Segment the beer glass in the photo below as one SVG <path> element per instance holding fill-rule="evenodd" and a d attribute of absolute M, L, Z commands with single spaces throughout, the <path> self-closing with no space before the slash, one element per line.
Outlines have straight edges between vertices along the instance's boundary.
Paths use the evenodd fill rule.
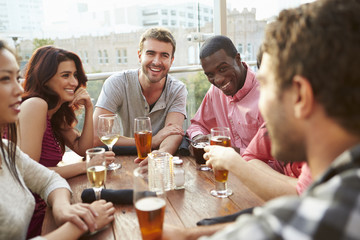
<path fill-rule="evenodd" d="M 108 146 L 109 151 L 113 151 L 112 150 L 113 145 L 117 142 L 120 136 L 120 125 L 119 118 L 117 114 L 103 114 L 98 117 L 98 127 L 97 129 L 98 135 L 100 139 L 104 144 Z M 115 163 L 113 162 L 107 166 L 108 171 L 109 170 L 115 170 L 121 168 L 121 164 L 119 163 Z"/>
<path fill-rule="evenodd" d="M 138 117 L 134 119 L 134 134 L 135 142 L 139 159 L 144 160 L 151 151 L 152 139 L 152 133 L 151 122 L 149 117 Z"/>
<path fill-rule="evenodd" d="M 142 237 L 143 240 L 150 240 L 161 239 L 165 212 L 166 201 L 166 197 L 163 185 L 155 190 L 150 192 L 148 181 L 148 169 L 145 165 L 145 167 L 139 167 L 134 170 L 133 179 L 134 177 L 134 193 L 133 200 L 139 224 Z"/>
<path fill-rule="evenodd" d="M 220 169 L 213 169 L 215 178 L 215 189 L 211 191 L 211 195 L 218 197 L 224 198 L 229 196 L 232 195 L 232 190 L 227 188 L 228 170 Z M 210 145 L 218 145 L 226 147 L 231 147 L 230 131 L 229 128 L 225 127 L 216 127 L 211 129 L 211 132 Z"/>
<path fill-rule="evenodd" d="M 96 200 L 100 199 L 100 194 L 102 189 L 104 188 L 106 179 L 107 172 L 105 160 L 105 149 L 103 148 L 92 148 L 87 150 L 86 151 L 86 162 L 87 176 L 92 188 L 93 188 L 95 194 Z"/>
<path fill-rule="evenodd" d="M 203 171 L 208 171 L 211 169 L 206 165 L 206 161 L 203 157 L 204 153 L 205 153 L 204 148 L 205 147 L 210 144 L 210 137 L 207 135 L 198 135 L 192 139 L 191 145 L 194 157 L 198 166 L 197 169 Z"/>

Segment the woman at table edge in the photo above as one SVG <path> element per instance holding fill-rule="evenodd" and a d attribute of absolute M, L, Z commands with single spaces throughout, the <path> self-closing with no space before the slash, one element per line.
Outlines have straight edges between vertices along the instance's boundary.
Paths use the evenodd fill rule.
<path fill-rule="evenodd" d="M 86 162 L 80 162 L 65 166 L 57 167 L 57 164 L 61 161 L 66 146 L 81 156 L 85 155 L 86 150 L 93 147 L 93 124 L 92 119 L 93 105 L 90 97 L 85 88 L 87 80 L 80 58 L 75 53 L 59 48 L 52 46 L 45 46 L 37 49 L 31 58 L 28 64 L 25 76 L 23 100 L 19 117 L 19 145 L 22 151 L 29 155 L 33 159 L 43 165 L 55 171 L 63 177 L 67 179 L 81 174 L 86 173 Z M 28 237 L 32 237 L 41 233 L 41 227 L 46 209 L 46 203 L 36 194 L 36 206 L 33 218 L 29 228 Z M 85 116 L 83 128 L 81 134 L 75 127 L 77 122 L 75 111 L 84 105 L 85 112 Z M 107 152 L 107 160 L 114 157 L 114 152 Z"/>
<path fill-rule="evenodd" d="M 29 189 L 41 195 L 52 207 L 55 220 L 58 224 L 65 223 L 55 231 L 45 236 L 44 239 L 77 239 L 87 230 L 93 231 L 103 227 L 114 219 L 113 214 L 115 210 L 112 204 L 104 201 L 97 201 L 90 205 L 81 203 L 72 205 L 70 203 L 70 188 L 66 181 L 57 174 L 32 160 L 16 146 L 17 140 L 16 127 L 15 123 L 18 119 L 18 115 L 20 111 L 21 96 L 23 90 L 19 82 L 19 68 L 15 56 L 2 40 L 0 40 L 0 113 L 0 130 L 2 141 L 0 141 L 0 147 L 1 151 L 0 156 L 0 180 L 2 184 L 0 192 L 2 196 L 0 200 L 1 205 L 0 220 L 0 238 L 6 237 L 12 239 L 25 239 L 27 229 L 35 205 L 35 201 L 30 192 Z M 37 239 L 43 239 L 43 237 L 37 237 Z M 32 177 L 36 174 L 36 178 Z"/>

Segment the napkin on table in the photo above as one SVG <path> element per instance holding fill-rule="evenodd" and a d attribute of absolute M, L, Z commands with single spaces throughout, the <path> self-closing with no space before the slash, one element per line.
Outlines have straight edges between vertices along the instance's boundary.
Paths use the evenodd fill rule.
<path fill-rule="evenodd" d="M 238 216 L 244 214 L 252 214 L 253 210 L 253 208 L 249 208 L 240 211 L 233 214 L 219 217 L 210 218 L 206 218 L 199 221 L 197 223 L 198 226 L 207 225 L 211 225 L 221 223 L 231 222 L 235 221 Z"/>
<path fill-rule="evenodd" d="M 101 191 L 100 198 L 113 203 L 116 204 L 133 204 L 133 189 L 122 189 L 118 190 L 106 189 L 102 189 Z M 84 189 L 81 195 L 81 198 L 84 203 L 90 203 L 96 200 L 95 195 L 94 189 L 90 188 L 88 189 Z M 144 195 L 147 196 L 156 196 L 156 193 L 152 192 L 145 192 Z"/>

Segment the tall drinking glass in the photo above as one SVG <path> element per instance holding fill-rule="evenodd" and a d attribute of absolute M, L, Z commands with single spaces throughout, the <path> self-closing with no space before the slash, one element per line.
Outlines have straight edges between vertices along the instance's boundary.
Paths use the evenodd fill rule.
<path fill-rule="evenodd" d="M 164 215 L 165 215 L 166 197 L 163 184 L 161 188 L 158 188 L 154 191 L 150 191 L 148 181 L 148 169 L 145 165 L 145 167 L 139 167 L 134 170 L 134 194 L 133 199 L 139 224 L 142 237 L 143 240 L 152 240 L 161 239 L 163 227 Z"/>
<path fill-rule="evenodd" d="M 206 165 L 206 161 L 203 157 L 204 153 L 205 153 L 204 148 L 209 145 L 210 145 L 210 136 L 206 135 L 198 135 L 192 139 L 191 145 L 193 153 L 194 156 L 198 167 L 196 168 L 199 170 L 204 171 L 208 171 L 211 169 Z"/>
<path fill-rule="evenodd" d="M 218 197 L 224 198 L 229 196 L 232 195 L 232 190 L 227 188 L 228 170 L 220 169 L 212 169 L 214 170 L 215 180 L 215 189 L 211 191 L 211 195 Z M 216 127 L 211 129 L 211 132 L 210 145 L 218 145 L 226 147 L 231 147 L 230 131 L 229 128 L 225 127 Z"/>
<path fill-rule="evenodd" d="M 103 148 L 93 148 L 86 150 L 86 160 L 87 176 L 92 188 L 94 189 L 96 200 L 100 199 L 100 194 L 102 189 L 104 188 L 106 179 L 107 172 L 105 160 L 105 149 Z"/>
<path fill-rule="evenodd" d="M 149 117 L 138 117 L 134 119 L 134 133 L 136 148 L 137 148 L 138 158 L 142 160 L 146 158 L 149 152 L 150 153 L 151 152 L 152 138 L 152 133 L 151 122 Z"/>
<path fill-rule="evenodd" d="M 113 146 L 118 140 L 120 136 L 120 123 L 119 118 L 117 114 L 103 114 L 98 117 L 98 130 L 97 128 L 98 135 L 100 139 L 104 144 L 108 146 L 109 151 L 111 151 Z M 119 163 L 115 163 L 113 162 L 107 166 L 108 171 L 109 170 L 115 170 L 121 168 L 121 164 Z"/>

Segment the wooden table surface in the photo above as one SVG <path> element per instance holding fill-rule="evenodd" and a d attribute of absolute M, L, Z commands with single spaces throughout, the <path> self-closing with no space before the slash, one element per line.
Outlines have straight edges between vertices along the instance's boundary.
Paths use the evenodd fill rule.
<path fill-rule="evenodd" d="M 195 160 L 192 156 L 182 157 L 186 176 L 185 190 L 172 190 L 167 192 L 167 202 L 164 223 L 173 224 L 177 226 L 192 227 L 196 226 L 196 222 L 204 218 L 228 215 L 249 207 L 258 206 L 264 203 L 262 200 L 239 181 L 236 177 L 229 173 L 228 185 L 233 191 L 233 195 L 228 198 L 217 198 L 210 195 L 210 190 L 214 189 L 214 181 L 213 172 L 196 170 L 196 165 Z M 112 239 L 141 239 L 141 236 L 137 219 L 135 209 L 132 205 L 115 205 L 116 209 L 115 220 L 108 228 L 91 236 L 85 236 L 81 239 L 99 239 L 103 240 Z M 132 189 L 132 182 L 133 170 L 138 166 L 133 161 L 137 156 L 118 156 L 117 160 L 122 164 L 122 168 L 114 171 L 108 171 L 106 186 L 107 189 Z M 91 188 L 87 180 L 86 174 L 67 179 L 73 191 L 72 203 L 81 202 L 81 194 L 84 188 Z M 43 235 L 49 232 L 56 228 L 51 211 L 47 210 L 42 230 Z"/>

